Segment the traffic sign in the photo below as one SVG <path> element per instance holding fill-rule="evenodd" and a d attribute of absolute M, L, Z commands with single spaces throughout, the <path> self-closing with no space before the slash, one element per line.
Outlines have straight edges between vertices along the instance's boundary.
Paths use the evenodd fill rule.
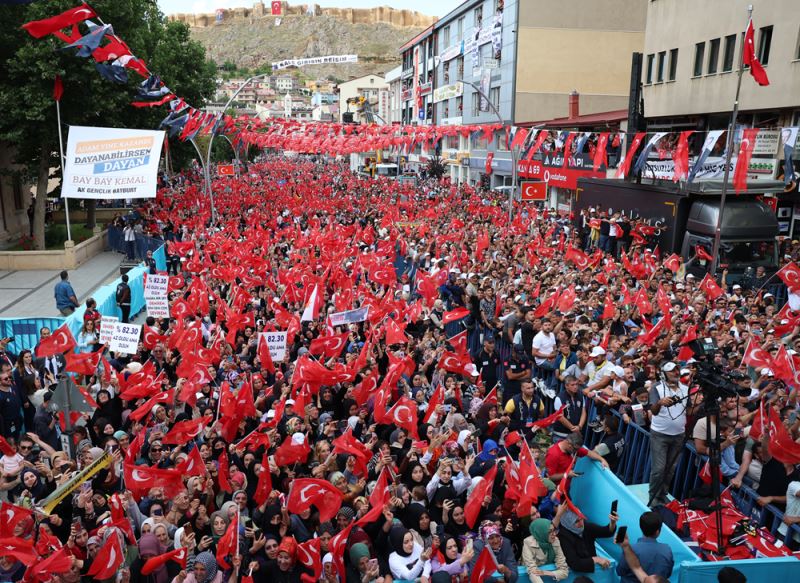
<path fill-rule="evenodd" d="M 546 201 L 547 193 L 546 183 L 542 181 L 523 181 L 520 183 L 521 189 L 521 201 Z"/>
<path fill-rule="evenodd" d="M 235 172 L 234 171 L 234 164 L 228 164 L 224 165 L 218 165 L 218 176 L 234 176 Z"/>

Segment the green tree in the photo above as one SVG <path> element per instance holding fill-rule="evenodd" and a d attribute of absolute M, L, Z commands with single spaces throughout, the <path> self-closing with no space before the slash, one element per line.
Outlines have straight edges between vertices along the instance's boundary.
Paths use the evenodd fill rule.
<path fill-rule="evenodd" d="M 0 17 L 6 28 L 0 38 L 0 54 L 4 55 L 5 63 L 0 69 L 0 139 L 13 147 L 15 163 L 22 166 L 24 177 L 36 183 L 36 202 L 34 214 L 34 247 L 44 249 L 44 219 L 48 179 L 52 168 L 58 168 L 56 175 L 60 176 L 56 114 L 52 91 L 56 74 L 62 77 L 65 92 L 61 101 L 61 118 L 65 142 L 69 125 L 155 129 L 167 113 L 166 107 L 134 108 L 129 104 L 136 99 L 136 85 L 143 80 L 130 70 L 126 86 L 106 81 L 95 71 L 94 60 L 76 57 L 73 50 L 61 50 L 65 43 L 52 36 L 36 40 L 20 27 L 23 23 L 53 16 L 75 6 L 74 0 L 43 0 L 27 5 L 0 5 Z M 184 24 L 166 21 L 153 0 L 96 0 L 91 4 L 103 22 L 113 25 L 115 33 L 130 46 L 132 53 L 145 61 L 152 72 L 159 74 L 169 88 L 195 107 L 201 107 L 214 91 L 215 66 L 205 58 L 204 48 L 189 38 L 188 28 Z M 174 147 L 172 159 L 180 161 L 186 155 L 184 147 Z M 91 226 L 94 203 L 89 204 Z"/>

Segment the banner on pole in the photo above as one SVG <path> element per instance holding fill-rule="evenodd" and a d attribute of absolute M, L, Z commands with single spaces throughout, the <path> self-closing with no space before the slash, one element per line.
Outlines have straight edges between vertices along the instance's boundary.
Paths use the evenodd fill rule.
<path fill-rule="evenodd" d="M 330 55 L 326 56 L 298 59 L 289 59 L 272 63 L 272 67 L 273 71 L 293 67 L 300 67 L 309 65 L 330 64 L 355 63 L 358 62 L 358 55 Z"/>
<path fill-rule="evenodd" d="M 159 161 L 164 140 L 164 131 L 73 126 L 69 130 L 61 198 L 102 199 L 123 199 L 152 198 L 156 196 Z"/>

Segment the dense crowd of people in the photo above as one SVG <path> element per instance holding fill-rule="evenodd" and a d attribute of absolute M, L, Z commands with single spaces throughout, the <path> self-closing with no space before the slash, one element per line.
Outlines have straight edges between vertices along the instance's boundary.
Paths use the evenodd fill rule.
<path fill-rule="evenodd" d="M 756 285 L 710 285 L 642 237 L 612 242 L 608 233 L 630 233 L 631 225 L 607 228 L 603 212 L 579 222 L 554 212 L 518 206 L 513 222 L 495 194 L 444 181 L 412 184 L 358 177 L 336 162 L 270 157 L 249 165 L 246 174 L 217 180 L 214 215 L 198 181 L 182 180 L 139 209 L 140 224 L 155 225 L 165 240 L 171 318 L 147 318 L 136 354 L 109 353 L 98 341 L 99 312 L 89 304 L 76 348 L 83 361 L 49 350 L 54 332 L 43 328 L 38 348 L 12 354 L 8 339 L 0 340 L 0 429 L 4 438 L 1 483 L 0 581 L 211 583 L 246 581 L 351 583 L 503 581 L 515 583 L 522 566 L 533 583 L 609 569 L 611 563 L 594 542 L 615 537 L 619 517 L 613 510 L 604 524 L 590 523 L 570 498 L 570 485 L 588 487 L 574 467 L 578 457 L 615 472 L 625 452 L 625 427 L 634 423 L 650 433 L 651 463 L 649 511 L 640 517 L 641 540 L 619 539 L 624 555 L 616 570 L 623 581 L 665 581 L 675 567 L 670 547 L 656 539 L 683 511 L 668 500 L 669 486 L 687 440 L 701 456 L 709 452 L 706 427 L 720 428 L 723 487 L 756 489 L 758 505 L 783 511 L 783 531 L 800 521 L 800 476 L 792 456 L 800 428 L 793 363 L 800 348 L 800 317 Z M 697 379 L 700 356 L 689 348 L 695 338 L 709 339 L 707 357 L 742 390 L 709 415 Z M 68 371 L 80 387 L 93 413 L 59 412 L 53 398 L 59 376 Z M 60 438 L 65 413 L 77 424 L 68 451 Z M 790 244 L 783 260 L 790 267 L 800 248 Z M 286 331 L 286 349 L 268 339 Z M 742 581 L 729 568 L 719 580 Z M 708 557 L 725 552 L 700 545 Z M 77 303 L 64 285 L 65 302 Z M 150 274 L 159 270 L 148 256 Z"/>

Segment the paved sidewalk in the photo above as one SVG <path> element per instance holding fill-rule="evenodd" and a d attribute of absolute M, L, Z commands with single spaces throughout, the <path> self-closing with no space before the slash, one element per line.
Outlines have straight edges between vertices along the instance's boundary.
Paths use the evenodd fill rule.
<path fill-rule="evenodd" d="M 55 308 L 54 288 L 59 279 L 59 271 L 36 270 L 32 271 L 0 271 L 0 318 L 48 317 L 61 317 L 60 312 Z M 119 267 L 125 255 L 111 251 L 99 254 L 76 269 L 69 272 L 69 279 L 80 303 L 84 302 L 94 290 L 113 281 L 120 276 Z"/>

